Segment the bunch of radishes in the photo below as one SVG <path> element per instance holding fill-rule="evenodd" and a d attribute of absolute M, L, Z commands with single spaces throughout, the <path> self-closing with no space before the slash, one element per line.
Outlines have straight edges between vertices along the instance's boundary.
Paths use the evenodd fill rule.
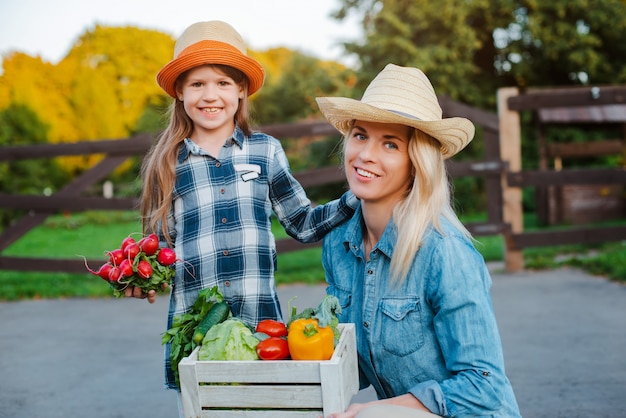
<path fill-rule="evenodd" d="M 159 240 L 156 234 L 150 234 L 137 241 L 131 236 L 126 237 L 122 242 L 120 248 L 107 252 L 109 259 L 97 271 L 90 268 L 85 261 L 85 265 L 88 271 L 102 278 L 110 284 L 116 297 L 122 297 L 126 288 L 131 287 L 140 287 L 144 293 L 153 290 L 160 292 L 167 289 L 175 273 L 174 265 L 177 260 L 175 252 L 167 247 L 159 248 Z"/>

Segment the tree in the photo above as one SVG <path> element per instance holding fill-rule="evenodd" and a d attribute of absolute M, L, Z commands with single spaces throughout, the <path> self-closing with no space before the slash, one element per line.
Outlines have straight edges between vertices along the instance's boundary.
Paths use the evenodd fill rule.
<path fill-rule="evenodd" d="M 43 194 L 45 190 L 52 192 L 65 183 L 66 177 L 56 161 L 47 159 L 43 160 L 24 159 L 19 161 L 0 162 L 0 192 L 10 194 Z M 24 105 L 18 104 L 12 104 L 0 113 L 0 146 L 8 146 L 46 143 L 48 126 L 41 121 L 33 111 Z M 0 226 L 7 226 L 11 219 L 15 219 L 19 211 L 0 210 Z"/>
<path fill-rule="evenodd" d="M 341 0 L 341 8 L 333 15 L 340 20 L 352 13 L 362 14 L 364 36 L 362 41 L 344 43 L 346 51 L 357 56 L 361 65 L 361 90 L 388 63 L 418 67 L 427 74 L 439 94 L 445 94 L 457 100 L 487 107 L 495 105 L 495 69 L 493 64 L 494 46 L 491 33 L 494 28 L 507 24 L 513 7 L 512 1 L 502 1 L 476 0 L 472 1 L 444 0 L 433 2 L 426 0 Z"/>
<path fill-rule="evenodd" d="M 626 84 L 626 2 L 622 0 L 559 0 L 550 2 L 518 1 L 509 25 L 495 30 L 494 36 L 498 49 L 495 61 L 499 74 L 510 74 L 519 87 L 524 87 L 593 84 Z"/>
<path fill-rule="evenodd" d="M 342 65 L 334 62 L 323 61 L 296 51 L 290 51 L 284 48 L 276 48 L 255 56 L 267 70 L 266 84 L 253 98 L 255 120 L 260 124 L 267 124 L 283 122 L 292 122 L 312 117 L 322 117 L 315 101 L 315 97 L 326 95 L 350 95 L 354 93 L 353 89 L 355 80 L 354 73 Z"/>
<path fill-rule="evenodd" d="M 352 12 L 362 16 L 365 37 L 362 42 L 351 42 L 344 44 L 347 52 L 358 56 L 365 77 L 368 81 L 389 62 L 421 68 L 429 77 L 439 94 L 445 94 L 466 103 L 495 110 L 495 96 L 497 88 L 507 86 L 527 87 L 542 86 L 577 85 L 592 83 L 626 83 L 626 2 L 622 0 L 555 0 L 547 2 L 532 0 L 443 0 L 436 2 L 422 0 L 340 0 L 340 7 L 333 15 L 341 21 Z"/>

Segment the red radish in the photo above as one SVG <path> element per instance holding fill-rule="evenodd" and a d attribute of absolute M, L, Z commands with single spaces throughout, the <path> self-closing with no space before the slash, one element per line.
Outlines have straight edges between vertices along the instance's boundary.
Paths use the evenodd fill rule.
<path fill-rule="evenodd" d="M 131 237 L 127 237 L 122 241 L 121 246 L 120 248 L 123 250 L 128 246 L 136 243 L 135 239 Z"/>
<path fill-rule="evenodd" d="M 84 257 L 84 263 L 87 270 L 91 273 L 100 277 L 105 280 L 109 281 L 109 272 L 112 266 L 111 264 L 107 262 L 105 263 L 96 271 L 90 268 L 87 263 L 87 261 Z"/>
<path fill-rule="evenodd" d="M 138 244 L 141 250 L 148 256 L 150 256 L 156 253 L 159 247 L 159 242 L 157 234 L 150 234 L 140 240 Z"/>
<path fill-rule="evenodd" d="M 174 251 L 171 249 L 166 247 L 161 249 L 157 255 L 157 260 L 161 265 L 166 266 L 172 265 L 176 260 L 176 255 Z"/>
<path fill-rule="evenodd" d="M 124 258 L 133 261 L 135 258 L 140 252 L 140 248 L 137 244 L 133 243 L 132 243 L 123 248 L 123 250 Z"/>
<path fill-rule="evenodd" d="M 116 266 L 112 266 L 110 269 L 108 277 L 109 281 L 113 282 L 117 282 L 122 277 L 121 274 L 120 268 Z"/>
<path fill-rule="evenodd" d="M 149 262 L 144 260 L 141 260 L 137 265 L 137 272 L 139 276 L 145 279 L 149 279 L 151 277 L 152 273 L 152 268 Z"/>
<path fill-rule="evenodd" d="M 124 258 L 124 254 L 122 249 L 117 249 L 109 252 L 110 261 L 114 266 L 118 266 Z"/>
<path fill-rule="evenodd" d="M 107 262 L 102 265 L 96 274 L 103 279 L 108 281 L 109 279 L 109 273 L 111 269 L 113 266 L 109 263 Z"/>
<path fill-rule="evenodd" d="M 118 267 L 120 271 L 121 276 L 124 277 L 129 277 L 133 275 L 134 273 L 132 265 L 132 261 L 128 259 L 124 259 L 120 264 Z"/>

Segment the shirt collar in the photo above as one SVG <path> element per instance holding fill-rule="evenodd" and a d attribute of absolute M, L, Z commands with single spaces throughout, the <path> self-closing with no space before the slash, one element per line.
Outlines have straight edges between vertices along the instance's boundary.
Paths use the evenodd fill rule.
<path fill-rule="evenodd" d="M 181 163 L 188 158 L 190 154 L 194 154 L 198 155 L 203 154 L 202 149 L 194 142 L 189 138 L 185 138 L 179 149 L 178 162 Z M 225 142 L 225 146 L 231 146 L 235 143 L 241 150 L 246 137 L 242 130 L 236 125 L 235 129 L 229 138 Z"/>
<path fill-rule="evenodd" d="M 363 240 L 363 222 L 361 206 L 359 205 L 355 211 L 354 215 L 348 222 L 343 239 L 343 243 L 346 251 L 352 251 L 355 255 L 361 251 Z M 392 219 L 390 220 L 381 238 L 374 248 L 385 254 L 388 258 L 392 258 L 394 245 L 397 237 L 397 229 Z"/>

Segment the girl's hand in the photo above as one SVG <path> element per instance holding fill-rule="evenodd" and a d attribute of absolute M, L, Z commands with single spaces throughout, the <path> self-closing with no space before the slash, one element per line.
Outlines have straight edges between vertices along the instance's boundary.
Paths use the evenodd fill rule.
<path fill-rule="evenodd" d="M 156 291 L 151 289 L 148 293 L 144 293 L 141 288 L 137 287 L 127 287 L 124 292 L 125 292 L 125 297 L 132 297 L 140 299 L 147 299 L 150 304 L 153 304 L 156 300 Z"/>

